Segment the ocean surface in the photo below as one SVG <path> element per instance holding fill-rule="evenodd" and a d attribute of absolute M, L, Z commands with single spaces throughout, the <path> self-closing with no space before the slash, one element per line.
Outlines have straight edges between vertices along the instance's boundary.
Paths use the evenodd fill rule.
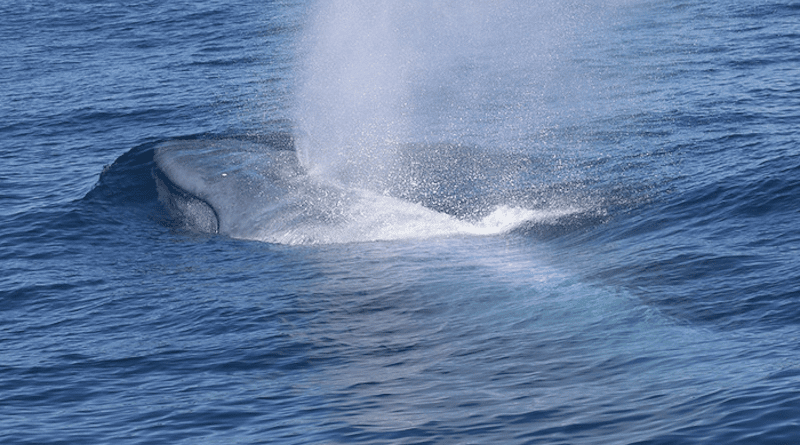
<path fill-rule="evenodd" d="M 428 1 L 418 0 L 149 1 L 37 0 L 0 5 L 0 444 L 800 444 L 800 4 L 793 0 Z"/>

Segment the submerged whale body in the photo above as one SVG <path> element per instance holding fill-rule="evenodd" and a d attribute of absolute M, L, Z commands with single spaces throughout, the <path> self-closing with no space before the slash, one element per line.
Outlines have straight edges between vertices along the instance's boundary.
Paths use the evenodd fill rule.
<path fill-rule="evenodd" d="M 361 180 L 345 183 L 310 174 L 299 164 L 295 151 L 267 143 L 235 139 L 213 140 L 176 140 L 163 143 L 154 149 L 154 175 L 161 204 L 184 228 L 201 233 L 217 233 L 236 238 L 284 244 L 310 244 L 358 242 L 461 235 L 483 235 L 503 233 L 531 221 L 554 219 L 576 211 L 571 208 L 535 211 L 518 205 L 496 204 L 486 210 L 485 193 L 470 196 L 467 189 L 480 190 L 479 182 L 486 179 L 484 174 L 477 174 L 477 163 L 499 168 L 479 159 L 466 166 L 466 156 L 448 158 L 457 160 L 445 162 L 442 157 L 458 148 L 441 146 L 427 151 L 416 149 L 422 156 L 420 161 L 409 163 L 410 150 L 399 150 L 396 164 L 362 172 Z M 449 182 L 443 179 L 448 175 L 461 180 Z M 506 170 L 521 167 L 506 163 Z M 400 177 L 404 180 L 391 182 L 385 179 Z M 455 167 L 460 168 L 455 174 L 447 173 Z M 447 194 L 442 191 L 443 186 L 453 193 Z"/>

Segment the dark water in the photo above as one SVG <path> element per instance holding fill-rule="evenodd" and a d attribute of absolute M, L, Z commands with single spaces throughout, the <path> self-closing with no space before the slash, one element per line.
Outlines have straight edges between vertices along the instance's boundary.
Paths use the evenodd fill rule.
<path fill-rule="evenodd" d="M 800 6 L 792 2 L 620 1 L 608 3 L 450 2 L 220 2 L 136 3 L 75 1 L 2 4 L 0 104 L 0 443 L 305 443 L 790 444 L 800 439 Z"/>

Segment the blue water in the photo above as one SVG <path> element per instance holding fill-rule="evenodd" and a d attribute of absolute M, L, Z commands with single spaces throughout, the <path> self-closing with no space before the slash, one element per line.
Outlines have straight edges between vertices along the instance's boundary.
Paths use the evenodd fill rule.
<path fill-rule="evenodd" d="M 784 444 L 800 442 L 800 9 L 791 1 L 492 2 L 400 1 L 146 2 L 44 1 L 0 5 L 0 327 L 0 444 L 307 443 Z"/>

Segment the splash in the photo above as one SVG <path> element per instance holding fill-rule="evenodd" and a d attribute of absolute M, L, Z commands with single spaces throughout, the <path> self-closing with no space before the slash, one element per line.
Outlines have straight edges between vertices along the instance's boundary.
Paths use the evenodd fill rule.
<path fill-rule="evenodd" d="M 361 171 L 391 164 L 397 147 L 404 144 L 450 143 L 486 146 L 509 142 L 509 133 L 516 137 L 537 132 L 535 127 L 546 120 L 541 112 L 542 92 L 554 86 L 547 84 L 553 77 L 559 50 L 575 25 L 575 13 L 547 2 L 412 0 L 333 0 L 319 3 L 301 42 L 302 64 L 294 111 L 298 154 L 302 165 L 312 173 L 345 183 L 364 179 Z"/>

